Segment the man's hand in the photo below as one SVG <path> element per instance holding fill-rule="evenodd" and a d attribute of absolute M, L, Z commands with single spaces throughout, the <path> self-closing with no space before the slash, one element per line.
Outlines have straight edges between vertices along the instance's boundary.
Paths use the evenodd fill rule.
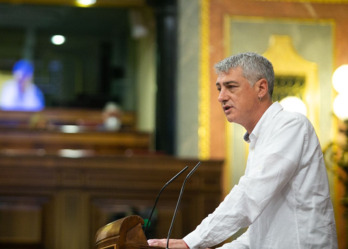
<path fill-rule="evenodd" d="M 174 249 L 189 249 L 189 248 L 185 242 L 181 239 L 170 239 L 169 242 L 169 248 Z M 166 248 L 167 244 L 167 239 L 149 239 L 148 242 L 149 246 L 154 246 Z"/>

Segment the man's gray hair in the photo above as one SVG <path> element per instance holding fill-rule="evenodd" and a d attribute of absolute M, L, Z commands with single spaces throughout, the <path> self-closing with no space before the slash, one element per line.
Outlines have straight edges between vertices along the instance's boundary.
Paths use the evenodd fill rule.
<path fill-rule="evenodd" d="M 274 72 L 273 67 L 270 61 L 264 57 L 256 53 L 251 52 L 243 53 L 238 54 L 228 57 L 214 65 L 217 74 L 223 73 L 227 73 L 232 68 L 242 67 L 243 72 L 243 76 L 248 80 L 251 85 L 253 85 L 259 80 L 263 78 L 267 80 L 268 84 L 268 92 L 270 96 L 272 96 L 274 84 Z"/>

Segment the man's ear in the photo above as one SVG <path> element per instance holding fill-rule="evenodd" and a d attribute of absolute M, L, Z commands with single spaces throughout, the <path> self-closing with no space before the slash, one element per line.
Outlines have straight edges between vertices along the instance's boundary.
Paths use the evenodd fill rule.
<path fill-rule="evenodd" d="M 259 98 L 262 98 L 268 94 L 268 84 L 266 79 L 263 78 L 259 80 L 255 83 L 256 90 Z"/>

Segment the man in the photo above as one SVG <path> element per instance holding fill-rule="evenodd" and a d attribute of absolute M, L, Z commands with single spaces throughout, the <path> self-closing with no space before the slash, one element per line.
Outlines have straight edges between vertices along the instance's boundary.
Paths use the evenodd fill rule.
<path fill-rule="evenodd" d="M 44 107 L 44 97 L 40 89 L 32 82 L 34 70 L 33 65 L 29 61 L 25 60 L 18 60 L 13 67 L 13 80 L 5 82 L 1 92 L 0 105 L 0 109 L 8 111 L 41 111 Z"/>
<path fill-rule="evenodd" d="M 249 144 L 249 154 L 245 174 L 215 211 L 206 218 L 202 222 L 196 229 L 181 240 L 172 239 L 169 244 L 169 248 L 204 248 L 211 247 L 223 242 L 240 229 L 248 227 L 247 231 L 234 241 L 224 244 L 222 248 L 244 249 L 248 248 L 253 249 L 265 248 L 270 249 L 309 249 L 318 248 L 332 249 L 337 248 L 337 238 L 334 217 L 327 176 L 319 141 L 312 126 L 306 117 L 298 113 L 285 112 L 278 102 L 272 103 L 272 96 L 274 80 L 274 74 L 272 65 L 266 58 L 254 53 L 242 53 L 225 59 L 215 66 L 218 76 L 216 84 L 219 94 L 218 99 L 229 122 L 234 122 L 243 126 L 247 130 L 244 138 Z M 166 240 L 148 240 L 150 246 L 166 247 Z"/>

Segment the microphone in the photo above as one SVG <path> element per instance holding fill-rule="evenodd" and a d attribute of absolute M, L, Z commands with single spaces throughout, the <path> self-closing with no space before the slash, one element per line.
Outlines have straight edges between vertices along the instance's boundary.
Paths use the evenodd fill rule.
<path fill-rule="evenodd" d="M 189 172 L 184 180 L 184 181 L 181 188 L 180 192 L 174 212 L 170 226 L 167 238 L 167 242 L 166 249 L 169 249 L 169 241 L 171 234 L 174 222 L 177 212 L 179 206 L 183 193 L 186 183 L 186 182 L 190 176 L 194 173 L 200 164 L 202 162 L 198 162 L 194 168 Z"/>
<path fill-rule="evenodd" d="M 164 189 L 173 181 L 180 175 L 185 171 L 187 170 L 188 166 L 185 166 L 184 168 L 168 181 L 162 188 L 159 192 L 156 198 L 155 202 L 148 219 L 144 229 L 144 233 L 146 234 L 147 229 L 149 225 L 151 219 L 156 206 L 160 196 Z"/>

